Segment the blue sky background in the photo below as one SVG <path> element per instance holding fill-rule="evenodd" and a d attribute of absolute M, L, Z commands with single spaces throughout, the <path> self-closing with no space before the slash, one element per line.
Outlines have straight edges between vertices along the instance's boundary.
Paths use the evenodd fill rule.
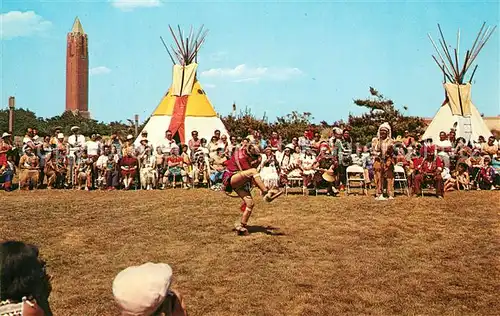
<path fill-rule="evenodd" d="M 429 31 L 436 41 L 438 34 L 437 23 L 441 24 L 447 40 L 455 46 L 457 29 L 461 29 L 461 52 L 470 47 L 483 21 L 490 25 L 499 24 L 499 1 L 465 2 L 275 2 L 271 3 L 234 1 L 198 2 L 148 0 L 138 1 L 19 1 L 2 0 L 1 5 L 1 105 L 6 108 L 9 95 L 16 95 L 17 105 L 33 110 L 40 116 L 54 116 L 63 112 L 65 105 L 65 71 L 66 35 L 71 29 L 75 16 L 79 16 L 88 35 L 91 73 L 89 85 L 89 108 L 93 117 L 101 121 L 124 120 L 138 113 L 142 120 L 150 115 L 170 85 L 172 64 L 160 40 L 160 34 L 170 43 L 168 24 L 184 27 L 205 25 L 210 31 L 205 44 L 199 54 L 199 79 L 217 111 L 223 114 L 229 114 L 234 100 L 240 110 L 247 106 L 258 116 L 266 115 L 271 119 L 295 110 L 312 112 L 316 121 L 345 119 L 349 114 L 365 111 L 353 104 L 352 99 L 368 97 L 368 87 L 373 86 L 400 106 L 407 105 L 409 114 L 430 117 L 434 115 L 444 98 L 441 73 L 430 56 L 435 52 L 427 36 Z M 500 50 L 498 28 L 478 58 L 479 67 L 474 80 L 473 101 L 486 116 L 500 115 Z"/>

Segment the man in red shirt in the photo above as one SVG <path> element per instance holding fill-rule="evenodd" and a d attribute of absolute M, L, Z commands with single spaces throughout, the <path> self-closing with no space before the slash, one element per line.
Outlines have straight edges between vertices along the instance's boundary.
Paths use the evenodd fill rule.
<path fill-rule="evenodd" d="M 274 151 L 278 150 L 281 151 L 282 142 L 277 132 L 272 132 L 272 134 L 269 141 L 270 144 L 269 144 Z"/>
<path fill-rule="evenodd" d="M 418 196 L 421 194 L 422 186 L 425 183 L 433 182 L 436 190 L 436 194 L 438 198 L 444 198 L 444 185 L 441 173 L 443 170 L 443 163 L 440 158 L 435 156 L 435 149 L 434 144 L 425 148 L 424 146 L 422 149 L 422 155 L 424 158 L 419 165 L 415 166 L 417 173 L 414 179 L 414 193 Z"/>
<path fill-rule="evenodd" d="M 270 202 L 282 194 L 282 191 L 274 190 L 269 190 L 264 184 L 256 168 L 260 163 L 260 153 L 257 145 L 249 144 L 249 145 L 236 150 L 232 157 L 226 163 L 226 170 L 222 178 L 226 193 L 236 192 L 243 202 L 241 209 L 243 212 L 240 224 L 236 228 L 238 235 L 248 235 L 248 231 L 246 227 L 254 206 L 254 202 L 250 192 L 252 183 L 256 185 L 261 191 L 265 201 Z"/>

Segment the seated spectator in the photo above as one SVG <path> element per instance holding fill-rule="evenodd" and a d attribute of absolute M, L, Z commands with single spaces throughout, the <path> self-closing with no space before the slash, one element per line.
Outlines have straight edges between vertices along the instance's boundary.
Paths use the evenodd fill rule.
<path fill-rule="evenodd" d="M 500 187 L 500 149 L 498 149 L 496 154 L 494 155 L 493 156 L 491 164 L 495 171 L 495 185 L 497 188 Z"/>
<path fill-rule="evenodd" d="M 312 144 L 311 141 L 308 136 L 309 136 L 309 131 L 307 130 L 305 130 L 303 136 L 299 137 L 298 142 L 298 144 L 302 153 L 304 153 L 307 149 L 311 148 Z"/>
<path fill-rule="evenodd" d="M 498 145 L 496 144 L 495 143 L 495 137 L 493 136 L 489 136 L 487 144 L 486 142 L 482 144 L 482 149 L 481 147 L 482 153 L 483 154 L 492 156 L 497 153 L 498 149 Z"/>
<path fill-rule="evenodd" d="M 28 145 L 25 149 L 25 154 L 21 157 L 19 166 L 20 172 L 20 183 L 19 185 L 22 190 L 27 189 L 32 186 L 34 190 L 37 188 L 39 176 L 39 159 L 35 154 L 34 156 L 33 150 Z"/>
<path fill-rule="evenodd" d="M 495 170 L 492 165 L 490 156 L 486 155 L 483 158 L 483 164 L 479 172 L 477 179 L 477 189 L 480 190 L 492 190 L 494 189 L 495 179 Z"/>
<path fill-rule="evenodd" d="M 321 139 L 321 134 L 317 132 L 313 134 L 315 135 L 314 136 L 313 139 L 311 143 L 311 146 L 315 154 L 318 155 L 320 152 L 320 147 L 322 142 Z"/>
<path fill-rule="evenodd" d="M 451 178 L 447 179 L 445 183 L 445 191 L 462 190 L 469 190 L 470 188 L 470 180 L 469 175 L 467 171 L 468 170 L 468 166 L 464 163 L 460 163 L 457 167 L 457 169 L 451 173 Z"/>
<path fill-rule="evenodd" d="M 16 169 L 14 161 L 12 155 L 8 155 L 6 163 L 2 165 L 0 165 L 0 183 L 3 183 L 3 188 L 6 192 L 10 192 L 12 189 L 12 182 L 13 178 L 16 173 Z"/>
<path fill-rule="evenodd" d="M 102 188 L 106 187 L 105 186 L 105 177 L 107 165 L 110 153 L 110 149 L 109 145 L 104 145 L 101 154 L 98 158 L 96 162 L 97 178 L 97 187 Z"/>
<path fill-rule="evenodd" d="M 112 289 L 114 298 L 120 310 L 121 316 L 187 316 L 186 306 L 181 295 L 176 291 L 171 289 L 172 277 L 172 270 L 169 265 L 161 263 L 155 264 L 150 262 L 142 265 L 129 267 L 120 272 L 114 279 Z"/>
<path fill-rule="evenodd" d="M 209 152 L 209 157 L 210 159 L 214 159 L 217 155 L 217 149 L 219 148 L 219 144 L 218 139 L 216 136 L 212 136 L 211 140 L 207 147 Z"/>
<path fill-rule="evenodd" d="M 200 181 L 205 184 L 208 183 L 208 171 L 209 167 L 208 158 L 208 154 L 205 148 L 199 147 L 195 152 L 193 158 L 193 172 L 194 186 L 198 185 Z"/>
<path fill-rule="evenodd" d="M 139 159 L 139 165 L 141 188 L 146 190 L 151 190 L 157 186 L 157 179 L 158 177 L 156 167 L 156 158 L 151 151 L 151 147 L 147 146 L 145 150 L 141 155 Z"/>
<path fill-rule="evenodd" d="M 477 180 L 479 176 L 479 173 L 484 164 L 483 157 L 482 155 L 481 157 L 481 152 L 479 148 L 474 148 L 471 155 L 470 156 L 466 161 L 466 162 L 469 166 L 470 174 L 472 179 L 472 183 L 478 190 L 478 184 Z"/>
<path fill-rule="evenodd" d="M 301 177 L 302 173 L 301 163 L 300 158 L 300 154 L 295 151 L 292 155 L 292 151 L 296 149 L 300 152 L 300 147 L 294 147 L 291 143 L 285 147 L 282 157 L 278 159 L 280 171 L 280 182 L 284 185 L 288 185 L 289 181 L 288 182 L 289 178 L 297 178 Z"/>
<path fill-rule="evenodd" d="M 416 168 L 417 173 L 414 178 L 414 193 L 419 197 L 422 191 L 422 186 L 427 183 L 433 183 L 436 190 L 436 195 L 439 199 L 444 197 L 444 187 L 443 180 L 441 174 L 443 168 L 443 164 L 440 158 L 435 156 L 435 150 L 434 146 L 430 146 L 429 150 L 427 152 L 424 156 L 425 157 Z"/>
<path fill-rule="evenodd" d="M 39 258 L 39 252 L 37 247 L 18 241 L 5 241 L 0 244 L 0 315 L 47 316 L 51 316 L 52 312 L 48 300 L 51 290 L 50 276 L 46 273 L 45 262 Z"/>
<path fill-rule="evenodd" d="M 313 177 L 317 170 L 315 170 L 318 166 L 315 155 L 314 155 L 312 150 L 309 146 L 309 148 L 305 148 L 305 152 L 302 154 L 300 159 L 302 168 L 303 190 L 303 194 L 308 194 L 308 186 L 312 183 Z"/>
<path fill-rule="evenodd" d="M 217 155 L 213 158 L 210 159 L 210 170 L 211 168 L 212 172 L 210 175 L 211 182 L 214 184 L 220 184 L 222 181 L 223 176 L 226 168 L 225 167 L 225 161 L 226 163 L 227 159 L 225 156 L 224 149 L 219 147 L 217 150 Z"/>
<path fill-rule="evenodd" d="M 196 150 L 201 146 L 201 141 L 198 137 L 198 131 L 195 130 L 191 132 L 192 138 L 188 142 L 189 151 L 192 156 Z"/>
<path fill-rule="evenodd" d="M 181 180 L 182 186 L 183 188 L 187 188 L 186 183 L 187 185 L 187 174 L 184 168 L 184 162 L 183 158 L 179 154 L 179 147 L 174 144 L 171 148 L 170 156 L 167 157 L 167 170 L 164 177 L 164 185 L 170 185 L 171 183 L 174 188 L 176 185 L 176 181 Z"/>
<path fill-rule="evenodd" d="M 89 157 L 86 151 L 84 151 L 78 164 L 77 169 L 77 184 L 80 189 L 88 191 L 90 190 L 92 183 L 92 174 L 93 158 Z"/>
<path fill-rule="evenodd" d="M 327 191 L 327 195 L 332 196 L 336 196 L 339 192 L 334 186 L 336 179 L 336 170 L 338 166 L 337 157 L 332 155 L 331 154 L 328 146 L 321 146 L 320 152 L 316 159 L 317 164 L 315 176 L 314 177 L 315 187 L 318 188 L 324 187 L 326 184 Z"/>
<path fill-rule="evenodd" d="M 193 168 L 192 163 L 191 156 L 189 153 L 189 149 L 187 145 L 183 144 L 182 143 L 180 147 L 181 149 L 181 156 L 183 159 L 184 165 L 184 169 L 190 181 L 193 177 Z M 189 187 L 190 187 L 189 183 L 188 186 Z"/>
<path fill-rule="evenodd" d="M 414 146 L 415 142 L 415 138 L 412 137 L 408 130 L 405 130 L 404 135 L 403 141 L 403 145 L 407 148 L 411 146 Z"/>
<path fill-rule="evenodd" d="M 449 168 L 450 166 L 450 154 L 452 151 L 452 145 L 448 138 L 447 134 L 443 131 L 441 131 L 439 136 L 440 138 L 436 143 L 437 153 L 443 162 L 445 167 Z"/>
<path fill-rule="evenodd" d="M 131 185 L 135 178 L 138 167 L 138 160 L 133 155 L 133 148 L 129 147 L 124 151 L 124 157 L 120 159 L 119 165 L 120 165 L 121 174 L 125 190 L 129 190 Z"/>
<path fill-rule="evenodd" d="M 119 165 L 120 161 L 120 157 L 118 153 L 117 148 L 111 145 L 111 149 L 106 160 L 105 171 L 105 186 L 109 190 L 114 190 L 119 187 L 120 173 L 120 167 Z"/>
<path fill-rule="evenodd" d="M 262 180 L 267 188 L 274 189 L 279 187 L 279 177 L 277 168 L 278 164 L 276 157 L 271 147 L 268 146 L 264 151 L 264 153 L 262 156 L 262 161 L 260 167 L 259 165 L 259 170 Z"/>
<path fill-rule="evenodd" d="M 46 157 L 46 161 L 44 171 L 47 178 L 47 189 L 53 189 L 56 182 L 57 176 L 57 169 L 56 152 L 49 154 Z"/>
<path fill-rule="evenodd" d="M 157 149 L 155 157 L 156 157 L 156 166 L 158 177 L 157 181 L 158 185 L 158 187 L 164 188 L 163 182 L 163 178 L 166 171 L 166 156 L 163 155 L 162 148 L 158 145 Z"/>
<path fill-rule="evenodd" d="M 277 151 L 281 151 L 282 143 L 281 139 L 278 134 L 277 132 L 273 131 L 269 140 L 269 146 L 271 146 L 272 150 Z"/>

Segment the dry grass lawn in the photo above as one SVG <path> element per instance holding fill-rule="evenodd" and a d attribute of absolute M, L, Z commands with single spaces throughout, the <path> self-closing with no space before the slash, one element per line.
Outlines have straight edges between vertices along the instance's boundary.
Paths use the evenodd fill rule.
<path fill-rule="evenodd" d="M 18 239 L 39 245 L 43 256 L 49 261 L 48 269 L 54 276 L 51 303 L 55 315 L 117 315 L 111 291 L 112 279 L 123 268 L 149 261 L 170 263 L 174 270 L 174 287 L 183 293 L 191 315 L 500 315 L 500 193 L 487 191 L 448 194 L 444 200 L 428 197 L 418 199 L 401 197 L 393 201 L 376 202 L 370 197 L 349 196 L 341 198 L 289 196 L 280 198 L 271 204 L 265 204 L 259 199 L 251 224 L 253 233 L 247 237 L 237 237 L 231 230 L 239 215 L 239 200 L 214 192 L 202 190 L 169 191 L 105 192 L 52 191 L 0 193 L 3 208 L 0 213 L 0 239 Z"/>

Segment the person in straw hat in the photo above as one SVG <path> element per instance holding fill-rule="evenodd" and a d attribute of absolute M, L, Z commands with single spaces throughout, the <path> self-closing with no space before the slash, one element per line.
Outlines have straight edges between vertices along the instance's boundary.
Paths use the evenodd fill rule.
<path fill-rule="evenodd" d="M 329 147 L 327 142 L 320 144 L 320 151 L 316 159 L 318 165 L 314 179 L 317 188 L 323 183 L 326 184 L 327 190 L 327 195 L 332 196 L 336 196 L 339 192 L 334 185 L 336 181 L 336 170 L 338 166 L 338 162 L 337 157 L 333 156 L 329 151 Z"/>
<path fill-rule="evenodd" d="M 254 201 L 250 192 L 252 184 L 256 185 L 262 193 L 266 202 L 270 202 L 282 194 L 283 192 L 276 189 L 269 190 L 264 184 L 256 168 L 260 163 L 261 158 L 259 149 L 257 145 L 250 144 L 237 150 L 226 163 L 226 170 L 223 176 L 223 183 L 226 193 L 236 192 L 243 202 L 241 209 L 243 212 L 240 223 L 234 228 L 239 235 L 248 235 L 247 223 L 252 213 L 254 205 Z"/>
<path fill-rule="evenodd" d="M 171 289 L 172 279 L 173 274 L 172 269 L 168 264 L 149 262 L 139 266 L 132 266 L 125 269 L 118 273 L 113 282 L 112 287 L 113 296 L 120 310 L 120 315 L 125 316 L 187 316 L 187 310 L 183 299 L 179 292 Z"/>

